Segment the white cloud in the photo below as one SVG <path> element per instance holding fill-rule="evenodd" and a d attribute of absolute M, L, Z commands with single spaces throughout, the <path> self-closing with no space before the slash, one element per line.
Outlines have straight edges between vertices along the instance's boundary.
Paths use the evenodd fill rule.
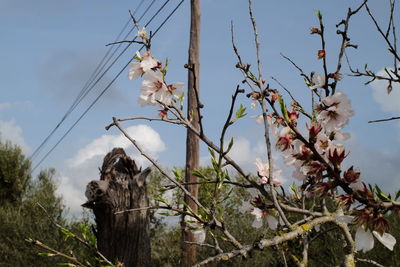
<path fill-rule="evenodd" d="M 57 186 L 56 194 L 63 197 L 63 199 L 69 208 L 72 215 L 78 215 L 82 209 L 81 206 L 85 201 L 84 192 L 85 192 L 85 188 L 79 188 L 73 185 L 70 178 L 61 174 L 59 174 L 56 179 L 58 180 L 58 188 Z"/>
<path fill-rule="evenodd" d="M 23 136 L 21 127 L 14 121 L 16 120 L 6 121 L 0 120 L 0 137 L 2 141 L 4 141 L 8 140 L 17 145 L 20 146 L 24 154 L 29 154 L 31 150 L 31 149 L 27 144 L 25 141 Z"/>
<path fill-rule="evenodd" d="M 97 156 L 104 156 L 115 147 L 121 147 L 125 149 L 133 146 L 127 138 L 121 134 L 117 135 L 105 135 L 93 141 L 82 149 L 78 151 L 77 155 L 70 161 L 71 167 L 76 167 Z M 147 152 L 151 155 L 155 155 L 165 149 L 165 146 L 161 139 L 159 134 L 150 127 L 146 125 L 138 125 L 136 126 L 132 126 L 126 129 L 127 133 Z"/>
<path fill-rule="evenodd" d="M 370 84 L 373 90 L 373 96 L 376 102 L 380 104 L 382 110 L 386 112 L 392 112 L 398 114 L 400 113 L 400 83 L 393 83 L 392 85 L 393 89 L 391 93 L 387 95 L 387 90 L 388 82 L 383 80 L 376 80 Z M 382 70 L 377 73 L 377 75 L 387 77 L 386 71 Z"/>
<path fill-rule="evenodd" d="M 247 165 L 251 162 L 254 163 L 256 157 L 257 157 L 252 150 L 251 145 L 249 140 L 244 137 L 236 137 L 238 138 L 234 138 L 234 144 L 229 154 L 229 156 L 239 164 L 242 165 Z"/>
<path fill-rule="evenodd" d="M 143 167 L 150 163 L 138 153 L 128 139 L 121 134 L 118 135 L 104 135 L 94 140 L 77 152 L 75 156 L 69 160 L 65 168 L 60 170 L 60 174 L 59 178 L 60 184 L 57 191 L 64 199 L 72 214 L 78 216 L 82 210 L 81 206 L 86 200 L 84 194 L 87 185 L 90 181 L 99 179 L 99 168 L 102 164 L 104 156 L 115 147 L 122 147 L 128 155 L 135 160 L 138 167 Z M 144 125 L 132 126 L 126 129 L 129 135 L 138 142 L 140 146 L 154 158 L 157 158 L 158 154 L 165 149 L 165 145 L 161 139 L 160 135 L 155 130 L 148 126 Z"/>
<path fill-rule="evenodd" d="M 345 164 L 344 169 L 346 169 L 352 165 L 360 171 L 362 180 L 373 185 L 376 184 L 380 186 L 384 191 L 392 193 L 396 190 L 400 190 L 400 179 L 399 164 L 400 152 L 398 149 L 382 150 L 366 146 L 360 143 L 355 134 L 351 133 L 351 137 L 347 142 L 346 148 L 350 153 L 344 162 Z"/>

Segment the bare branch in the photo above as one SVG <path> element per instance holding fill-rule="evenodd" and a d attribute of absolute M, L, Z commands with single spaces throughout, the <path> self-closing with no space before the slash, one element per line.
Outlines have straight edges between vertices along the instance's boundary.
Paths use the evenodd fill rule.
<path fill-rule="evenodd" d="M 393 117 L 385 119 L 373 120 L 367 122 L 369 123 L 384 122 L 387 121 L 396 120 L 400 119 L 400 117 Z"/>
<path fill-rule="evenodd" d="M 370 259 L 367 259 L 357 258 L 358 263 L 359 262 L 363 262 L 374 265 L 380 267 L 385 267 L 385 266 L 380 264 L 377 262 Z"/>

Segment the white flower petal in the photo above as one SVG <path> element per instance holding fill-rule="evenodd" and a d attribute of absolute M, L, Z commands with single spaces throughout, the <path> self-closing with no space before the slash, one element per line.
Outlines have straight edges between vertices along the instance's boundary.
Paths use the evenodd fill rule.
<path fill-rule="evenodd" d="M 248 212 L 252 211 L 254 207 L 250 203 L 246 201 L 247 202 L 243 202 L 241 206 L 239 207 L 239 211 L 242 213 Z"/>
<path fill-rule="evenodd" d="M 392 235 L 388 233 L 383 233 L 381 236 L 378 232 L 374 231 L 373 230 L 373 234 L 377 239 L 380 243 L 381 243 L 387 248 L 392 251 L 393 251 L 394 245 L 396 244 L 396 240 Z"/>
<path fill-rule="evenodd" d="M 267 214 L 266 218 L 268 225 L 271 230 L 276 230 L 278 225 L 278 221 L 274 216 L 268 215 Z"/>
<path fill-rule="evenodd" d="M 262 210 L 258 208 L 254 208 L 252 212 L 250 213 L 252 214 L 256 217 L 255 218 L 252 224 L 252 227 L 255 228 L 260 228 L 263 224 L 262 218 L 263 214 Z"/>
<path fill-rule="evenodd" d="M 252 224 L 252 227 L 255 228 L 260 228 L 263 224 L 262 220 L 260 219 L 255 218 Z"/>
<path fill-rule="evenodd" d="M 192 231 L 192 233 L 196 242 L 199 243 L 204 243 L 206 236 L 206 231 L 204 229 L 200 229 L 198 230 Z"/>
<path fill-rule="evenodd" d="M 372 249 L 374 245 L 374 240 L 373 236 L 369 230 L 366 231 L 362 228 L 364 227 L 359 227 L 356 232 L 355 239 L 355 246 L 357 251 L 361 250 L 364 252 L 366 252 Z"/>

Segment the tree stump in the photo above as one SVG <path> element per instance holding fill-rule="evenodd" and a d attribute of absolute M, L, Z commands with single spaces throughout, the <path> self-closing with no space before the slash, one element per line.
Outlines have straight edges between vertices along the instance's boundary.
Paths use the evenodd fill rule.
<path fill-rule="evenodd" d="M 100 252 L 108 259 L 115 262 L 118 261 L 124 263 L 124 267 L 150 266 L 151 255 L 149 233 L 149 210 L 145 208 L 148 207 L 149 203 L 146 191 L 146 178 L 152 169 L 147 168 L 143 171 L 136 166 L 135 161 L 128 156 L 122 148 L 115 148 L 105 156 L 102 167 L 100 171 L 100 180 L 93 180 L 87 186 L 85 194 L 88 201 L 81 206 L 92 209 L 95 216 L 97 245 Z M 141 209 L 141 210 L 116 213 L 130 209 Z"/>

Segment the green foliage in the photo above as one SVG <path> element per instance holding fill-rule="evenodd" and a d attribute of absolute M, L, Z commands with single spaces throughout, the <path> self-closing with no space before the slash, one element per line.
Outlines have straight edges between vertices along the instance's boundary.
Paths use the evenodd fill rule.
<path fill-rule="evenodd" d="M 0 208 L 0 257 L 2 260 L 0 266 L 37 266 L 38 262 L 42 266 L 53 266 L 58 262 L 56 257 L 40 257 L 36 254 L 41 251 L 27 243 L 24 239 L 31 238 L 39 240 L 56 249 L 62 249 L 64 245 L 61 232 L 60 234 L 40 207 L 36 203 L 40 202 L 48 212 L 52 219 L 65 222 L 62 216 L 64 208 L 60 198 L 54 195 L 56 187 L 52 178 L 54 170 L 49 171 L 42 171 L 29 185 L 24 195 L 21 196 L 22 200 L 21 203 L 9 203 L 3 204 Z"/>
<path fill-rule="evenodd" d="M 4 143 L 0 142 L 0 254 L 0 266 L 54 266 L 63 261 L 51 253 L 46 256 L 41 256 L 37 253 L 50 253 L 31 245 L 31 244 L 24 240 L 31 238 L 40 241 L 50 247 L 68 254 L 70 250 L 78 251 L 82 256 L 86 256 L 88 254 L 84 248 L 76 249 L 78 245 L 75 241 L 70 239 L 64 242 L 65 235 L 54 225 L 52 221 L 68 226 L 63 230 L 66 233 L 70 232 L 70 228 L 81 234 L 78 225 L 88 225 L 86 220 L 69 224 L 64 215 L 65 208 L 60 197 L 55 194 L 57 187 L 54 179 L 55 169 L 42 170 L 35 179 L 31 179 L 30 167 L 31 163 L 23 154 L 18 146 L 13 146 L 8 142 Z M 37 203 L 40 203 L 46 211 L 46 214 L 43 210 Z"/>
<path fill-rule="evenodd" d="M 10 142 L 3 143 L 0 139 L 0 205 L 4 206 L 3 205 L 7 203 L 20 203 L 28 187 L 29 183 L 31 179 L 31 175 L 29 170 L 31 164 L 29 160 L 25 158 L 20 148 L 11 144 Z"/>

